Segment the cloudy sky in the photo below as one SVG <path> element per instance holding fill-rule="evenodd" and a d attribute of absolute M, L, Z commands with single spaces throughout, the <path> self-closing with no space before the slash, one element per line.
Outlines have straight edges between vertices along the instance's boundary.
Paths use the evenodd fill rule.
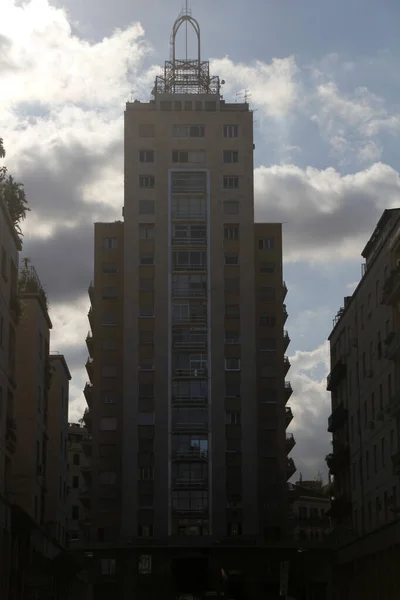
<path fill-rule="evenodd" d="M 400 205 L 398 149 L 400 128 L 400 73 L 398 68 L 400 7 L 398 0 L 302 0 L 191 0 L 193 12 L 201 23 L 203 58 L 210 58 L 213 73 L 225 78 L 224 95 L 229 101 L 249 90 L 251 107 L 255 110 L 256 172 L 256 219 L 284 222 L 285 279 L 289 289 L 287 304 L 290 315 L 287 325 L 292 341 L 289 350 L 292 366 L 289 376 L 295 391 L 290 402 L 296 417 L 291 428 L 298 442 L 292 454 L 305 479 L 324 471 L 324 457 L 331 447 L 326 425 L 330 403 L 325 387 L 329 356 L 326 342 L 334 315 L 360 279 L 361 251 L 383 210 Z M 7 150 L 6 165 L 24 183 L 32 212 L 24 225 L 24 254 L 33 260 L 49 296 L 53 323 L 52 348 L 65 353 L 73 375 L 71 390 L 71 419 L 77 419 L 83 411 L 86 350 L 84 342 L 89 302 L 86 289 L 92 274 L 94 221 L 120 219 L 123 200 L 123 114 L 125 102 L 132 97 L 148 101 L 154 78 L 169 53 L 169 38 L 172 25 L 182 6 L 182 0 L 26 0 L 2 0 L 0 27 L 0 132 Z"/>

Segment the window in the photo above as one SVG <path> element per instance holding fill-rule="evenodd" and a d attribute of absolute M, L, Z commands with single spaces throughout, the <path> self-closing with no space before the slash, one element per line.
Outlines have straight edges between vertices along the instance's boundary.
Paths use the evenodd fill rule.
<path fill-rule="evenodd" d="M 275 263 L 271 262 L 263 262 L 262 264 L 261 262 L 259 269 L 260 273 L 265 274 L 270 274 L 274 273 L 275 269 Z"/>
<path fill-rule="evenodd" d="M 151 215 L 155 214 L 155 202 L 152 200 L 140 200 L 139 203 L 139 214 L 142 215 Z"/>
<path fill-rule="evenodd" d="M 260 326 L 265 326 L 272 327 L 276 326 L 276 315 L 271 313 L 272 314 L 266 313 L 262 313 L 260 316 L 259 322 Z"/>
<path fill-rule="evenodd" d="M 116 404 L 116 394 L 111 392 L 104 392 L 102 393 L 103 403 L 106 404 Z"/>
<path fill-rule="evenodd" d="M 142 371 L 153 371 L 154 369 L 154 364 L 152 363 L 140 363 L 139 366 L 139 370 Z"/>
<path fill-rule="evenodd" d="M 75 506 L 77 505 L 73 506 L 72 507 L 72 519 L 75 520 L 79 520 L 79 506 Z"/>
<path fill-rule="evenodd" d="M 76 453 L 73 456 L 73 465 L 78 466 L 80 465 L 80 455 Z"/>
<path fill-rule="evenodd" d="M 142 344 L 153 344 L 154 342 L 154 331 L 140 330 L 139 331 L 139 343 Z"/>
<path fill-rule="evenodd" d="M 239 187 L 239 177 L 237 176 L 224 176 L 223 179 L 223 188 L 226 189 L 238 189 Z"/>
<path fill-rule="evenodd" d="M 138 424 L 141 425 L 154 425 L 155 421 L 155 417 L 154 412 L 139 412 L 138 415 Z"/>
<path fill-rule="evenodd" d="M 153 467 L 140 467 L 139 470 L 139 479 L 142 480 L 153 480 L 154 476 L 154 471 Z"/>
<path fill-rule="evenodd" d="M 225 343 L 228 344 L 239 344 L 240 342 L 240 332 L 238 331 L 225 331 Z"/>
<path fill-rule="evenodd" d="M 116 319 L 116 314 L 112 312 L 107 312 L 102 314 L 102 325 L 105 326 L 115 326 L 117 322 Z"/>
<path fill-rule="evenodd" d="M 238 163 L 238 151 L 234 150 L 224 150 L 223 153 L 223 162 L 226 163 Z"/>
<path fill-rule="evenodd" d="M 100 421 L 100 430 L 103 431 L 115 431 L 117 428 L 117 419 L 114 417 L 102 417 Z"/>
<path fill-rule="evenodd" d="M 155 128 L 154 124 L 153 124 L 141 123 L 143 124 L 139 124 L 139 137 L 154 137 L 155 135 Z"/>
<path fill-rule="evenodd" d="M 224 214 L 239 214 L 239 201 L 235 201 L 231 200 L 232 201 L 224 201 L 223 206 L 223 210 Z"/>
<path fill-rule="evenodd" d="M 101 560 L 100 558 L 101 570 L 101 574 L 110 576 L 115 575 L 116 567 L 116 562 L 114 558 L 102 558 Z"/>
<path fill-rule="evenodd" d="M 172 129 L 172 133 L 173 137 L 192 137 L 196 138 L 205 136 L 205 125 L 173 125 Z"/>
<path fill-rule="evenodd" d="M 155 154 L 153 150 L 140 150 L 139 153 L 139 162 L 144 163 L 153 163 L 155 158 Z"/>
<path fill-rule="evenodd" d="M 150 239 L 154 239 L 155 230 L 154 225 L 140 224 L 139 227 L 139 239 L 145 239 L 149 240 Z"/>
<path fill-rule="evenodd" d="M 224 239 L 227 240 L 238 240 L 239 238 L 239 225 L 225 225 L 224 228 Z"/>
<path fill-rule="evenodd" d="M 139 175 L 139 187 L 142 188 L 154 188 L 155 186 L 155 176 L 151 175 Z"/>
<path fill-rule="evenodd" d="M 152 305 L 140 305 L 139 308 L 139 317 L 142 318 L 152 318 L 154 315 L 154 306 Z"/>
<path fill-rule="evenodd" d="M 240 318 L 240 305 L 238 304 L 228 304 L 226 305 L 225 306 L 225 317 L 228 318 Z"/>
<path fill-rule="evenodd" d="M 118 272 L 117 265 L 116 263 L 102 263 L 102 272 L 104 273 L 113 274 Z"/>
<path fill-rule="evenodd" d="M 75 489 L 79 488 L 79 476 L 73 476 L 72 481 L 72 485 L 73 489 Z"/>
<path fill-rule="evenodd" d="M 154 279 L 152 278 L 140 278 L 139 281 L 139 290 L 143 292 L 143 291 L 152 292 L 154 289 Z"/>
<path fill-rule="evenodd" d="M 267 286 L 263 286 L 261 287 L 260 288 L 260 299 L 264 301 L 271 301 L 275 300 L 275 288 L 273 287 Z"/>
<path fill-rule="evenodd" d="M 225 265 L 238 265 L 239 263 L 239 255 L 236 253 L 228 253 L 230 254 L 225 254 Z"/>
<path fill-rule="evenodd" d="M 240 411 L 227 411 L 226 414 L 226 424 L 229 425 L 239 425 L 241 422 L 241 415 Z"/>
<path fill-rule="evenodd" d="M 154 387 L 152 383 L 148 384 L 139 384 L 139 388 L 138 392 L 139 394 L 139 398 L 153 398 L 154 396 Z"/>
<path fill-rule="evenodd" d="M 102 287 L 102 298 L 105 299 L 110 299 L 117 298 L 117 287 L 113 286 Z"/>
<path fill-rule="evenodd" d="M 142 253 L 141 252 L 139 262 L 140 260 L 140 265 L 154 265 L 154 254 L 152 253 Z"/>
<path fill-rule="evenodd" d="M 240 291 L 240 280 L 239 276 L 234 278 L 229 278 L 225 279 L 224 283 L 225 293 L 239 293 Z"/>
<path fill-rule="evenodd" d="M 112 339 L 103 339 L 101 342 L 101 348 L 102 352 L 111 352 L 116 350 L 117 348 L 117 344 L 116 340 Z"/>
<path fill-rule="evenodd" d="M 240 371 L 240 358 L 232 358 L 228 357 L 230 358 L 225 358 L 225 370 L 228 371 Z"/>
<path fill-rule="evenodd" d="M 108 249 L 113 249 L 117 248 L 117 238 L 115 237 L 107 237 L 103 238 L 103 248 Z"/>
<path fill-rule="evenodd" d="M 275 248 L 275 238 L 273 237 L 268 237 L 266 238 L 262 238 L 258 240 L 258 248 L 261 250 L 271 250 Z"/>
<path fill-rule="evenodd" d="M 260 339 L 260 350 L 263 351 L 276 351 L 276 338 L 264 338 Z"/>
<path fill-rule="evenodd" d="M 238 126 L 236 125 L 224 125 L 223 128 L 223 136 L 227 138 L 233 138 L 238 137 Z"/>
<path fill-rule="evenodd" d="M 172 151 L 172 163 L 203 163 L 206 159 L 206 155 L 205 151 Z"/>

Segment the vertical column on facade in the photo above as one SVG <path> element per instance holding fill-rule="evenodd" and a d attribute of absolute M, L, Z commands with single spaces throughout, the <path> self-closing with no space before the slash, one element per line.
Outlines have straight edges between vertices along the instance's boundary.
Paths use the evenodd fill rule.
<path fill-rule="evenodd" d="M 208 206 L 207 175 L 205 171 L 172 171 L 170 173 L 169 210 L 170 284 L 169 312 L 170 318 L 170 404 L 170 488 L 171 497 L 170 532 L 174 535 L 196 534 L 206 536 L 209 532 L 209 521 L 207 514 L 209 503 L 209 404 L 210 400 L 209 381 L 208 282 Z"/>

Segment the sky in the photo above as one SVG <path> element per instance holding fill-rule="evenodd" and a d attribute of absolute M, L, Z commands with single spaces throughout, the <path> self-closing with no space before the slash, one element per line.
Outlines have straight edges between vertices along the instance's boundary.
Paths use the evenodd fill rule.
<path fill-rule="evenodd" d="M 292 339 L 288 351 L 292 366 L 287 377 L 295 390 L 289 402 L 295 415 L 289 429 L 298 441 L 291 455 L 304 479 L 327 474 L 324 459 L 331 447 L 327 424 L 331 401 L 325 385 L 329 366 L 328 337 L 335 314 L 357 285 L 361 274 L 361 253 L 384 209 L 400 207 L 399 146 L 400 122 L 400 72 L 398 68 L 400 4 L 397 0 L 302 0 L 190 0 L 191 11 L 201 24 L 203 60 L 210 60 L 211 72 L 224 79 L 223 93 L 225 100 L 243 99 L 246 89 L 255 122 L 255 189 L 256 219 L 284 223 L 284 277 L 289 290 L 286 300 L 289 316 L 286 326 Z M 73 376 L 70 391 L 70 420 L 79 419 L 86 404 L 82 392 L 87 376 L 85 371 L 88 298 L 87 289 L 93 270 L 93 222 L 120 220 L 123 201 L 123 113 L 126 101 L 135 98 L 148 102 L 154 79 L 169 54 L 169 40 L 173 23 L 182 7 L 182 0 L 26 0 L 2 0 L 0 27 L 0 133 L 7 151 L 6 166 L 24 186 L 31 210 L 23 225 L 24 239 L 23 255 L 32 259 L 50 299 L 52 325 L 51 349 L 64 353 Z"/>

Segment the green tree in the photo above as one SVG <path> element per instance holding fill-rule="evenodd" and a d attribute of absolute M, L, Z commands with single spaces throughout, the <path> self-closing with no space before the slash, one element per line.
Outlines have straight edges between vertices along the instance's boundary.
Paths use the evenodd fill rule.
<path fill-rule="evenodd" d="M 8 174 L 7 167 L 3 166 L 0 169 L 0 199 L 7 205 L 11 218 L 20 238 L 22 237 L 22 233 L 20 224 L 26 217 L 27 212 L 30 210 L 26 198 L 23 184 L 16 182 L 12 176 Z M 5 157 L 5 151 L 2 137 L 0 139 L 0 157 Z"/>

